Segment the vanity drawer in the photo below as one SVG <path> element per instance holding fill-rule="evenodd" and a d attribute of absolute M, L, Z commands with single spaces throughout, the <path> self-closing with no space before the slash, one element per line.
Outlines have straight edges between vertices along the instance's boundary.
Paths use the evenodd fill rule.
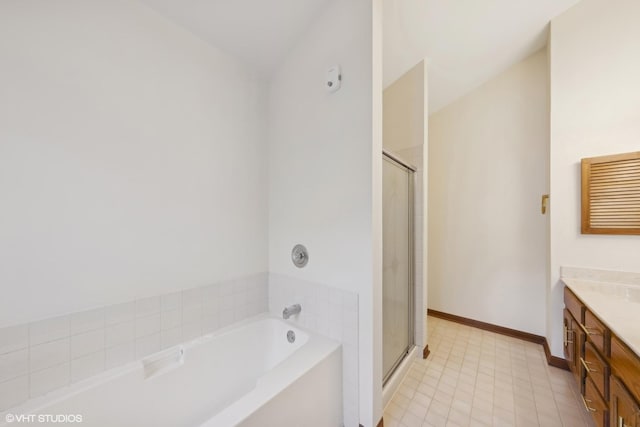
<path fill-rule="evenodd" d="M 585 381 L 585 387 L 584 396 L 582 396 L 584 407 L 591 415 L 595 422 L 596 426 L 601 427 L 608 426 L 608 417 L 609 419 L 608 407 L 604 400 L 600 396 L 594 384 L 591 379 L 587 377 Z"/>
<path fill-rule="evenodd" d="M 585 333 L 594 346 L 603 356 L 609 355 L 607 346 L 609 331 L 600 320 L 599 320 L 587 309 L 585 311 L 584 324 Z"/>
<path fill-rule="evenodd" d="M 616 337 L 612 335 L 611 342 L 611 368 L 617 377 L 621 378 L 629 391 L 637 401 L 640 401 L 640 358 L 636 355 L 623 343 Z"/>
<path fill-rule="evenodd" d="M 590 377 L 601 396 L 606 400 L 608 400 L 608 388 L 609 368 L 607 364 L 600 356 L 591 343 L 587 342 L 585 344 L 585 349 L 584 358 L 581 358 L 581 362 L 588 377 Z"/>
<path fill-rule="evenodd" d="M 581 323 L 583 319 L 583 305 L 579 300 L 568 287 L 565 286 L 564 291 L 564 301 L 566 309 L 568 310 L 577 321 Z"/>

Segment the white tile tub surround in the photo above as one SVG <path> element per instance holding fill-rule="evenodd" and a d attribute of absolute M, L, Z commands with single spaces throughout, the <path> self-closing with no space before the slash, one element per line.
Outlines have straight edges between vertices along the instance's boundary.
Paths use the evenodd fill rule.
<path fill-rule="evenodd" d="M 358 408 L 358 298 L 357 294 L 316 283 L 309 282 L 279 274 L 269 273 L 269 312 L 273 315 L 281 318 L 283 309 L 287 306 L 299 303 L 302 307 L 300 314 L 290 317 L 289 321 L 302 327 L 341 342 L 343 349 L 343 408 L 344 426 L 349 427 L 359 426 Z"/>
<path fill-rule="evenodd" d="M 340 343 L 273 317 L 265 312 L 216 331 L 207 336 L 154 355 L 148 360 L 135 362 L 60 389 L 0 413 L 0 426 L 11 426 L 3 421 L 6 414 L 82 414 L 84 422 L 90 425 L 111 426 L 155 426 L 174 427 L 179 425 L 226 426 L 275 426 L 286 425 L 324 427 L 339 427 L 342 423 L 342 349 Z M 294 343 L 287 342 L 286 334 L 291 329 L 297 335 Z M 186 356 L 181 361 L 181 350 Z M 308 395 L 313 390 L 313 399 Z"/>
<path fill-rule="evenodd" d="M 202 287 L 188 289 L 168 294 L 142 298 L 137 300 L 30 323 L 0 329 L 0 412 L 25 401 L 143 357 L 216 330 L 229 324 L 268 311 L 267 273 L 260 273 Z"/>

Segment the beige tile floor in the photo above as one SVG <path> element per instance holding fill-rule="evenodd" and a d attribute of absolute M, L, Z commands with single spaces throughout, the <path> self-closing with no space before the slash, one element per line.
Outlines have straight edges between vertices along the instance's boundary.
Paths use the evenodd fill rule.
<path fill-rule="evenodd" d="M 582 406 L 577 385 L 570 373 L 547 365 L 543 349 L 538 345 L 436 318 L 428 317 L 428 323 L 430 356 L 425 360 L 417 360 L 413 363 L 407 376 L 384 411 L 384 427 L 435 427 L 464 426 L 527 427 L 531 426 L 550 427 L 582 427 L 595 425 Z"/>

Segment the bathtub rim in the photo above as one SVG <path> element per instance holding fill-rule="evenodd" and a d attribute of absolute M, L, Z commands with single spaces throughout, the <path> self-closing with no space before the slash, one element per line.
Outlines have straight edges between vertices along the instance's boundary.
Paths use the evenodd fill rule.
<path fill-rule="evenodd" d="M 7 427 L 15 423 L 8 423 L 6 415 L 36 414 L 50 406 L 57 404 L 109 381 L 137 371 L 144 372 L 145 361 L 161 358 L 165 355 L 171 355 L 182 347 L 188 355 L 189 349 L 206 344 L 212 340 L 259 321 L 269 319 L 276 320 L 289 325 L 293 328 L 304 332 L 309 335 L 309 340 L 305 345 L 312 341 L 318 340 L 333 344 L 337 347 L 341 347 L 341 343 L 316 333 L 291 322 L 275 316 L 267 312 L 262 313 L 230 324 L 217 330 L 148 355 L 123 365 L 106 370 L 96 375 L 48 392 L 43 395 L 32 398 L 16 406 L 0 411 L 0 427 Z M 288 358 L 276 365 L 272 369 L 278 368 Z"/>
<path fill-rule="evenodd" d="M 236 426 L 249 418 L 253 413 L 266 405 L 279 393 L 339 351 L 340 365 L 340 383 L 342 383 L 342 343 L 316 333 L 311 332 L 294 324 L 272 316 L 267 316 L 281 321 L 295 328 L 309 333 L 309 341 L 275 366 L 258 379 L 256 387 L 240 399 L 232 403 L 223 410 L 198 426 L 203 427 Z M 249 407 L 253 410 L 252 412 L 242 411 L 241 405 L 245 404 L 250 403 Z M 310 355 L 314 356 L 315 363 L 311 364 L 308 360 Z M 339 399 L 342 405 L 343 396 Z M 342 395 L 342 387 L 339 391 Z"/>

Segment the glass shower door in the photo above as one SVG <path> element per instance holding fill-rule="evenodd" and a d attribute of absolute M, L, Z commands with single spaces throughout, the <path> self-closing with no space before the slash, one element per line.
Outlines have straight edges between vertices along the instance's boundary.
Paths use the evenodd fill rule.
<path fill-rule="evenodd" d="M 383 374 L 385 383 L 413 345 L 413 222 L 413 189 L 414 171 L 385 153 L 383 164 Z"/>

